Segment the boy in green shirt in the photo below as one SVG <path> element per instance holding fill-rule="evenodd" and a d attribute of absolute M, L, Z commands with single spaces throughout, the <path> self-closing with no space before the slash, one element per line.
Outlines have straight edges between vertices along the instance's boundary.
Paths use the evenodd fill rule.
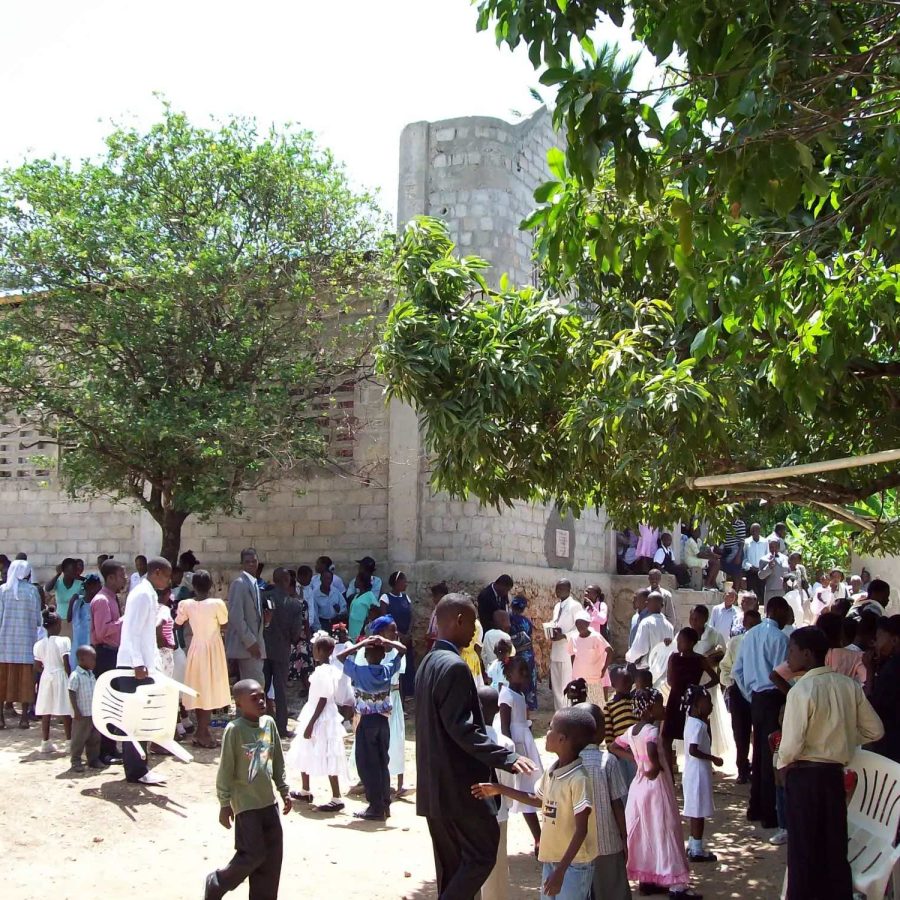
<path fill-rule="evenodd" d="M 220 805 L 219 822 L 228 830 L 235 823 L 235 855 L 225 867 L 207 875 L 205 900 L 219 900 L 246 879 L 250 879 L 249 900 L 276 900 L 281 872 L 283 845 L 282 828 L 276 807 L 275 787 L 281 797 L 283 814 L 287 815 L 292 809 L 285 773 L 283 752 L 274 719 L 266 715 L 266 697 L 262 686 L 254 680 L 244 680 L 234 684 L 233 693 L 238 715 L 225 729 L 216 786 Z"/>

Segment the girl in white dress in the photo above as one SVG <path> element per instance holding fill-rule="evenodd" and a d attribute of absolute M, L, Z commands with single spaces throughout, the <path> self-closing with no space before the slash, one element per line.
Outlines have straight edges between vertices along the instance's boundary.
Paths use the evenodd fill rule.
<path fill-rule="evenodd" d="M 716 862 L 716 855 L 707 851 L 703 841 L 705 820 L 714 814 L 712 771 L 712 765 L 722 766 L 722 758 L 711 754 L 711 731 L 709 721 L 713 706 L 709 692 L 703 685 L 688 685 L 681 705 L 687 715 L 684 732 L 685 759 L 683 781 L 683 814 L 690 822 L 690 837 L 688 849 L 688 859 L 692 862 Z"/>
<path fill-rule="evenodd" d="M 315 807 L 316 811 L 335 812 L 345 808 L 341 798 L 340 781 L 347 783 L 349 778 L 344 747 L 344 730 L 338 704 L 341 694 L 340 680 L 343 676 L 337 668 L 329 664 L 334 648 L 334 640 L 323 632 L 314 637 L 312 646 L 315 669 L 309 680 L 309 694 L 298 721 L 298 734 L 285 758 L 288 767 L 301 775 L 302 791 L 291 791 L 292 798 L 311 802 L 313 798 L 310 788 L 310 776 L 328 776 L 333 797 L 329 803 Z"/>
<path fill-rule="evenodd" d="M 43 620 L 47 635 L 36 642 L 33 648 L 35 666 L 41 674 L 35 709 L 35 714 L 42 718 L 42 736 L 41 753 L 57 753 L 57 748 L 50 740 L 51 717 L 63 716 L 66 741 L 71 739 L 72 710 L 68 693 L 68 677 L 71 671 L 69 663 L 71 643 L 69 638 L 60 636 L 61 619 L 55 612 L 47 612 Z"/>
<path fill-rule="evenodd" d="M 493 727 L 514 742 L 517 753 L 530 759 L 536 766 L 536 771 L 528 775 L 517 775 L 515 789 L 522 792 L 532 794 L 543 773 L 540 754 L 532 733 L 532 723 L 529 719 L 525 694 L 531 683 L 530 671 L 524 658 L 516 656 L 509 659 L 504 672 L 509 683 L 501 688 L 499 698 L 499 713 Z M 514 801 L 509 813 L 522 813 L 534 838 L 535 854 L 539 849 L 541 833 L 539 819 L 533 808 Z"/>

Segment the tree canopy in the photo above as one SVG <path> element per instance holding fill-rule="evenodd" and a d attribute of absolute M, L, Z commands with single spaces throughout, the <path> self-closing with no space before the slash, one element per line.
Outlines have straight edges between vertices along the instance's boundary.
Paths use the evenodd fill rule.
<path fill-rule="evenodd" d="M 862 546 L 900 547 L 893 491 L 900 483 L 896 464 L 706 491 L 689 488 L 687 478 L 829 459 L 900 447 L 900 362 L 898 314 L 900 187 L 900 5 L 893 2 L 792 3 L 652 2 L 481 0 L 478 27 L 494 28 L 498 43 L 525 44 L 544 84 L 557 89 L 553 117 L 567 144 L 547 159 L 552 178 L 535 191 L 536 211 L 522 226 L 533 230 L 543 289 L 488 288 L 483 261 L 457 258 L 442 226 L 433 220 L 411 224 L 400 251 L 403 298 L 392 313 L 380 364 L 394 392 L 420 408 L 438 486 L 497 504 L 519 499 L 555 499 L 572 508 L 604 505 L 617 523 L 663 522 L 699 516 L 721 523 L 739 502 L 753 500 L 853 507 L 874 520 Z M 657 79 L 646 86 L 635 83 L 635 62 L 594 41 L 609 20 L 623 26 L 657 59 Z"/>
<path fill-rule="evenodd" d="M 341 167 L 306 132 L 290 127 L 260 134 L 252 120 L 235 119 L 200 128 L 166 105 L 161 120 L 146 131 L 119 127 L 108 136 L 105 156 L 95 161 L 37 159 L 0 173 L 0 287 L 23 298 L 0 313 L 0 409 L 21 413 L 60 443 L 59 472 L 72 494 L 94 494 L 140 503 L 162 527 L 162 553 L 172 560 L 178 552 L 182 525 L 187 517 L 239 511 L 241 494 L 283 476 L 334 462 L 320 424 L 333 390 L 369 376 L 376 318 L 385 308 L 390 240 L 386 222 L 372 197 L 352 190 Z"/>

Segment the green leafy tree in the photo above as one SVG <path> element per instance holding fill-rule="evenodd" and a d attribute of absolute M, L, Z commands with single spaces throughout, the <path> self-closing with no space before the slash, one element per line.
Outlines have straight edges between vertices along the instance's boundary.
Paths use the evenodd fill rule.
<path fill-rule="evenodd" d="M 544 84 L 557 89 L 553 118 L 566 140 L 566 151 L 551 150 L 548 162 L 553 178 L 535 191 L 537 209 L 522 226 L 533 230 L 543 290 L 487 289 L 482 261 L 456 258 L 438 222 L 414 223 L 402 245 L 403 300 L 394 310 L 380 364 L 395 392 L 419 405 L 438 484 L 456 494 L 471 491 L 488 502 L 554 498 L 573 507 L 604 505 L 618 524 L 703 517 L 722 524 L 736 503 L 759 499 L 814 505 L 860 524 L 848 506 L 898 487 L 900 474 L 895 464 L 743 485 L 715 492 L 695 490 L 688 478 L 837 458 L 900 446 L 900 257 L 900 166 L 900 5 L 888 2 L 807 3 L 593 2 L 481 0 L 479 26 L 494 28 L 499 43 L 525 44 Z M 658 80 L 646 87 L 634 84 L 635 61 L 594 43 L 592 36 L 609 20 L 625 27 L 658 61 Z M 859 546 L 900 547 L 900 528 L 881 503 Z"/>
<path fill-rule="evenodd" d="M 141 504 L 162 527 L 162 555 L 176 558 L 183 522 L 191 515 L 231 514 L 240 509 L 240 495 L 286 475 L 333 462 L 320 425 L 332 390 L 369 376 L 376 317 L 383 311 L 387 285 L 387 225 L 372 197 L 352 190 L 343 171 L 309 134 L 292 128 L 260 134 L 252 121 L 235 119 L 202 129 L 165 105 L 162 120 L 146 131 L 118 127 L 107 139 L 107 154 L 97 161 L 35 160 L 0 174 L 0 286 L 22 297 L 0 314 L 0 409 L 17 411 L 60 444 L 60 475 L 73 495 L 100 495 Z"/>

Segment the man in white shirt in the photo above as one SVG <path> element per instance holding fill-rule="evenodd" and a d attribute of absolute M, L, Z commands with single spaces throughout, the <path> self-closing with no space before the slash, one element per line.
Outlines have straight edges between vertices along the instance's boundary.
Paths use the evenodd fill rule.
<path fill-rule="evenodd" d="M 764 603 L 775 596 L 784 596 L 784 578 L 789 574 L 790 570 L 788 559 L 779 549 L 779 540 L 776 535 L 768 540 L 769 552 L 761 558 L 758 570 L 758 578 L 765 584 L 764 595 Z"/>
<path fill-rule="evenodd" d="M 170 586 L 172 566 L 165 558 L 158 557 L 150 560 L 147 566 L 146 575 L 128 595 L 125 611 L 122 621 L 121 636 L 117 657 L 117 668 L 134 668 L 134 680 L 144 681 L 151 677 L 151 670 L 156 669 L 157 651 L 157 636 L 158 592 Z M 165 779 L 149 771 L 146 763 L 130 741 L 126 740 L 122 742 L 125 774 L 127 782 L 154 785 L 164 783 Z M 148 747 L 144 744 L 145 754 Z"/>
<path fill-rule="evenodd" d="M 571 596 L 571 582 L 565 579 L 558 582 L 555 590 L 558 601 L 555 606 L 551 623 L 552 629 L 551 634 L 552 638 L 550 669 L 551 685 L 554 698 L 554 709 L 558 710 L 566 706 L 565 689 L 572 679 L 572 662 L 568 650 L 567 637 L 575 628 L 575 615 L 583 610 L 581 604 Z"/>
<path fill-rule="evenodd" d="M 723 602 L 713 607 L 709 625 L 722 635 L 723 639 L 727 642 L 731 637 L 734 624 L 740 613 L 737 604 L 737 592 L 731 587 L 725 592 Z"/>
<path fill-rule="evenodd" d="M 314 590 L 318 590 L 320 586 L 323 572 L 328 571 L 332 573 L 332 584 L 343 596 L 346 591 L 346 587 L 339 575 L 335 574 L 333 560 L 327 556 L 321 556 L 316 560 L 315 567 L 315 573 L 312 579 L 312 586 Z"/>
<path fill-rule="evenodd" d="M 651 569 L 648 575 L 649 588 L 651 593 L 655 592 L 660 594 L 662 598 L 662 613 L 674 628 L 678 626 L 674 607 L 673 596 L 671 592 L 661 586 L 662 571 L 659 569 Z"/>
<path fill-rule="evenodd" d="M 787 528 L 785 523 L 778 522 L 774 527 L 772 534 L 768 536 L 767 541 L 777 540 L 779 543 L 779 552 L 783 554 L 787 555 L 787 546 L 786 542 Z"/>
<path fill-rule="evenodd" d="M 760 561 L 768 550 L 768 544 L 761 536 L 761 527 L 759 523 L 753 523 L 750 527 L 750 536 L 744 541 L 743 558 L 742 565 L 748 588 L 756 593 L 759 600 L 763 602 L 764 592 L 764 584 L 759 580 L 758 572 Z"/>
<path fill-rule="evenodd" d="M 143 555 L 137 555 L 134 560 L 136 571 L 131 574 L 129 580 L 129 592 L 137 587 L 143 577 L 147 574 L 148 568 L 147 557 Z"/>
<path fill-rule="evenodd" d="M 663 532 L 660 538 L 660 545 L 652 559 L 656 567 L 675 576 L 680 587 L 686 587 L 690 582 L 690 576 L 687 567 L 674 561 L 672 546 L 672 535 L 668 532 Z"/>
<path fill-rule="evenodd" d="M 626 654 L 626 662 L 634 663 L 642 668 L 647 666 L 649 654 L 654 647 L 661 642 L 671 642 L 674 637 L 674 627 L 661 612 L 663 599 L 660 593 L 652 591 L 648 598 L 647 607 L 648 615 L 639 623 L 634 642 Z"/>
<path fill-rule="evenodd" d="M 317 587 L 313 578 L 312 603 L 315 609 L 322 630 L 329 631 L 333 621 L 347 611 L 347 604 L 343 593 L 334 583 L 334 575 L 327 569 L 321 574 L 319 583 Z"/>

